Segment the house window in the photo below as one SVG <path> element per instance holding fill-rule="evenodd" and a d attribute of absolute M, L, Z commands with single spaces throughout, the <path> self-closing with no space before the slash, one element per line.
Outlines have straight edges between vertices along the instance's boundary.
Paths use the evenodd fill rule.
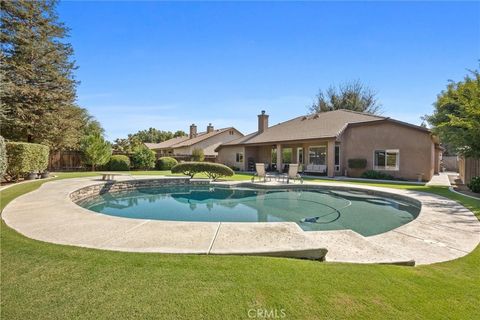
<path fill-rule="evenodd" d="M 243 163 L 244 159 L 243 153 L 236 153 L 236 162 L 239 163 Z"/>
<path fill-rule="evenodd" d="M 232 135 L 234 135 L 234 131 L 233 130 L 229 130 L 229 134 Z"/>
<path fill-rule="evenodd" d="M 309 164 L 316 165 L 325 165 L 326 163 L 326 146 L 321 146 L 317 147 L 310 147 L 309 150 Z"/>
<path fill-rule="evenodd" d="M 375 150 L 374 155 L 374 169 L 377 170 L 399 170 L 399 150 L 389 149 L 385 150 Z"/>

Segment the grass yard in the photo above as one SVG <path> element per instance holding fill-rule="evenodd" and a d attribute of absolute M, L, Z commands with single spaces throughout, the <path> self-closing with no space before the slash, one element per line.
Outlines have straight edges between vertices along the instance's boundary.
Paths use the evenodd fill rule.
<path fill-rule="evenodd" d="M 458 260 L 426 266 L 413 267 L 327 263 L 288 259 L 256 257 L 175 255 L 111 252 L 50 244 L 28 239 L 7 227 L 2 220 L 1 229 L 1 319 L 193 319 L 247 319 L 258 310 L 277 311 L 278 318 L 285 313 L 284 319 L 344 319 L 480 319 L 480 248 Z M 450 193 L 447 188 L 419 186 L 368 183 L 374 185 L 436 193 L 460 202 L 480 216 L 480 201 Z M 43 181 L 15 185 L 0 192 L 2 209 L 14 198 L 39 187 Z M 93 173 L 60 173 L 57 179 L 91 175 Z M 236 179 L 248 180 L 250 175 L 235 175 Z M 162 174 L 158 170 L 136 174 Z"/>

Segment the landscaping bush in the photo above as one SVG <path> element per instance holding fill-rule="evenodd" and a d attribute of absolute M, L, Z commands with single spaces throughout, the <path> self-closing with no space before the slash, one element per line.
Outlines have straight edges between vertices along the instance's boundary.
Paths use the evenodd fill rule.
<path fill-rule="evenodd" d="M 156 163 L 156 169 L 161 170 L 171 170 L 174 166 L 178 164 L 178 162 L 175 158 L 169 157 L 162 157 L 158 159 Z"/>
<path fill-rule="evenodd" d="M 200 162 L 204 161 L 205 158 L 203 149 L 196 148 L 192 150 L 192 161 Z"/>
<path fill-rule="evenodd" d="M 473 192 L 478 193 L 480 193 L 480 176 L 476 176 L 478 177 L 473 177 L 470 182 L 470 183 L 467 184 L 468 188 Z"/>
<path fill-rule="evenodd" d="M 6 142 L 7 161 L 7 170 L 6 170 L 9 180 L 16 181 L 21 177 L 33 172 L 41 172 L 47 169 L 49 156 L 49 148 L 43 145 L 23 142 Z"/>
<path fill-rule="evenodd" d="M 370 179 L 374 179 L 391 180 L 395 180 L 395 178 L 391 175 L 381 172 L 373 170 L 369 170 L 362 173 L 361 177 L 363 178 Z"/>
<path fill-rule="evenodd" d="M 7 167 L 7 161 L 6 146 L 4 138 L 1 135 L 0 138 L 0 179 L 3 177 L 6 171 Z"/>
<path fill-rule="evenodd" d="M 228 167 L 222 164 L 213 163 L 205 162 L 184 162 L 178 164 L 171 169 L 171 173 L 181 173 L 190 176 L 192 179 L 196 174 L 204 172 L 209 178 L 215 180 L 220 177 L 225 176 L 234 176 L 234 171 Z"/>
<path fill-rule="evenodd" d="M 110 143 L 103 138 L 100 134 L 96 133 L 88 135 L 82 138 L 80 145 L 80 149 L 82 152 L 82 159 L 84 163 L 91 166 L 91 170 L 94 171 L 96 170 L 97 166 L 102 166 L 107 164 L 110 158 L 112 153 L 112 149 Z"/>
<path fill-rule="evenodd" d="M 348 159 L 348 167 L 352 169 L 362 169 L 366 168 L 367 164 L 367 160 L 362 158 L 354 158 L 352 159 Z"/>
<path fill-rule="evenodd" d="M 130 160 L 128 156 L 124 155 L 112 155 L 108 163 L 108 170 L 115 171 L 126 171 L 130 170 Z"/>
<path fill-rule="evenodd" d="M 132 157 L 133 168 L 138 169 L 146 170 L 151 169 L 155 167 L 156 157 L 156 156 L 155 152 L 149 149 L 145 146 L 140 146 L 134 150 Z"/>

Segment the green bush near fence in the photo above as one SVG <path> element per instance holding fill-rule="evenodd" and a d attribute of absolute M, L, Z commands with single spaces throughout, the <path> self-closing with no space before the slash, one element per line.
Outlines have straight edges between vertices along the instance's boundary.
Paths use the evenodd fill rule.
<path fill-rule="evenodd" d="M 175 158 L 169 157 L 162 157 L 158 159 L 156 163 L 156 169 L 161 170 L 171 170 L 174 166 L 178 164 L 178 162 Z"/>
<path fill-rule="evenodd" d="M 178 164 L 171 169 L 171 173 L 181 173 L 189 176 L 192 178 L 197 174 L 201 173 L 205 173 L 208 177 L 215 180 L 220 177 L 227 176 L 234 176 L 234 171 L 230 168 L 222 164 L 205 162 L 184 162 Z"/>
<path fill-rule="evenodd" d="M 115 171 L 126 171 L 130 170 L 130 160 L 128 156 L 124 155 L 112 155 L 108 163 L 108 170 Z"/>
<path fill-rule="evenodd" d="M 43 145 L 23 142 L 6 142 L 7 160 L 7 175 L 9 180 L 16 181 L 20 178 L 32 172 L 42 172 L 46 170 L 48 166 L 49 148 Z"/>
<path fill-rule="evenodd" d="M 480 193 L 480 176 L 476 176 L 478 177 L 473 177 L 470 182 L 470 183 L 467 184 L 468 188 L 473 192 L 478 193 Z"/>

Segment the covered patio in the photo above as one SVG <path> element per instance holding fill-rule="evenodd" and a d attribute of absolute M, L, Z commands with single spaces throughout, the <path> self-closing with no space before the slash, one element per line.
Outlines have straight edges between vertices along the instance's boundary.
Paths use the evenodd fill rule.
<path fill-rule="evenodd" d="M 323 139 L 312 141 L 287 141 L 249 146 L 244 146 L 244 163 L 245 167 L 244 170 L 253 171 L 255 163 L 264 163 L 268 171 L 275 171 L 284 172 L 287 165 L 291 163 L 301 165 L 301 172 L 324 175 L 331 177 L 341 174 L 340 151 L 340 144 L 336 143 L 335 139 Z"/>

